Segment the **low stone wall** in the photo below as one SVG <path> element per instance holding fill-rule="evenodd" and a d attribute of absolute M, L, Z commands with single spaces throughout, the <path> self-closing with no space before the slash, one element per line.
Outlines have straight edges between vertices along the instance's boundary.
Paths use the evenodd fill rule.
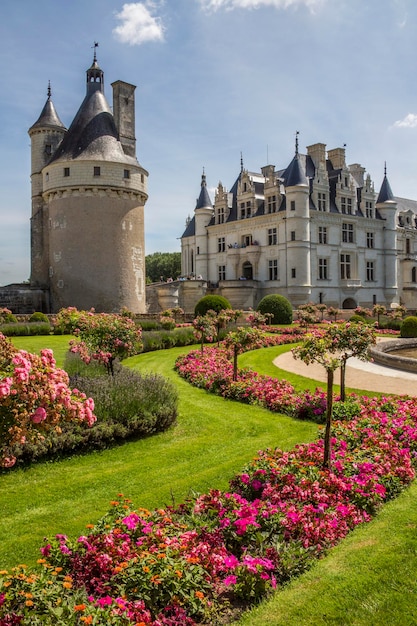
<path fill-rule="evenodd" d="M 406 338 L 380 342 L 373 346 L 369 350 L 369 354 L 375 363 L 396 369 L 410 372 L 417 373 L 417 359 L 415 359 L 395 354 L 396 351 L 403 349 L 417 348 L 417 338 Z"/>

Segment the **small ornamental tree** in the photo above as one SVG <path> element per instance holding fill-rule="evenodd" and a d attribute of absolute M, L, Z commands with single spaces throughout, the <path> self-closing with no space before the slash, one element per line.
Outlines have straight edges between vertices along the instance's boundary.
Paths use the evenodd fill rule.
<path fill-rule="evenodd" d="M 141 339 L 141 328 L 136 326 L 132 319 L 119 315 L 103 313 L 97 314 L 89 313 L 79 317 L 77 328 L 73 331 L 80 341 L 71 340 L 70 345 L 71 351 L 79 354 L 84 362 L 88 363 L 93 359 L 104 365 L 108 373 L 114 375 L 114 361 L 123 359 L 141 352 L 143 345 Z"/>
<path fill-rule="evenodd" d="M 330 469 L 331 462 L 331 428 L 333 404 L 333 394 L 334 372 L 340 365 L 340 360 L 329 352 L 329 342 L 328 337 L 309 336 L 303 343 L 292 350 L 294 358 L 302 360 L 307 365 L 314 362 L 320 364 L 325 368 L 327 375 L 327 396 L 326 419 L 324 445 L 323 468 Z"/>
<path fill-rule="evenodd" d="M 328 307 L 327 312 L 327 314 L 332 318 L 333 316 L 335 322 L 337 321 L 337 317 L 340 315 L 341 311 L 338 309 L 334 307 Z"/>
<path fill-rule="evenodd" d="M 365 361 L 369 359 L 368 352 L 368 347 L 376 341 L 374 329 L 367 325 L 358 323 L 353 325 L 348 322 L 340 324 L 332 324 L 323 335 L 319 336 L 312 335 L 299 346 L 293 349 L 293 356 L 302 360 L 307 364 L 314 362 L 318 363 L 326 369 L 327 375 L 327 401 L 324 467 L 330 467 L 330 436 L 333 396 L 334 371 L 340 366 L 341 372 L 340 386 L 341 390 L 341 401 L 345 401 L 345 381 L 347 360 L 354 356 Z"/>
<path fill-rule="evenodd" d="M 258 328 L 265 325 L 269 324 L 273 317 L 273 313 L 267 313 L 263 314 L 258 311 L 251 311 L 246 319 L 246 321 L 254 328 Z"/>
<path fill-rule="evenodd" d="M 372 311 L 373 317 L 376 317 L 378 325 L 380 324 L 380 319 L 381 315 L 386 315 L 387 311 L 387 310 L 385 306 L 380 304 L 376 304 L 375 306 L 374 304 Z"/>
<path fill-rule="evenodd" d="M 368 361 L 369 357 L 368 350 L 371 345 L 376 343 L 376 337 L 374 328 L 364 323 L 355 323 L 345 322 L 345 323 L 331 325 L 327 330 L 326 335 L 330 343 L 329 351 L 337 355 L 340 360 L 340 391 L 341 401 L 345 402 L 345 390 L 346 368 L 348 359 L 352 357 L 356 357 L 363 361 Z"/>
<path fill-rule="evenodd" d="M 216 316 L 213 311 L 209 311 L 206 315 L 202 316 L 197 316 L 193 321 L 194 335 L 201 345 L 201 354 L 203 354 L 205 341 L 212 342 L 215 338 L 217 333 L 216 324 Z"/>
<path fill-rule="evenodd" d="M 9 451 L 14 444 L 24 445 L 41 437 L 43 432 L 53 429 L 60 433 L 60 424 L 65 421 L 74 421 L 85 422 L 91 427 L 96 420 L 93 413 L 94 407 L 93 400 L 77 390 L 71 390 L 68 385 L 69 381 L 68 374 L 57 367 L 51 350 L 42 350 L 40 356 L 17 349 L 0 333 L 0 466 L 8 468 L 13 466 L 16 460 Z"/>
<path fill-rule="evenodd" d="M 226 347 L 231 349 L 233 357 L 233 381 L 237 381 L 237 363 L 238 355 L 243 352 L 248 350 L 248 348 L 252 349 L 263 346 L 262 340 L 264 333 L 257 328 L 251 327 L 239 327 L 236 331 L 229 333 L 226 337 L 224 341 Z"/>
<path fill-rule="evenodd" d="M 242 313 L 243 312 L 239 310 L 227 309 L 222 309 L 217 315 L 215 321 L 217 332 L 217 341 L 219 344 L 220 338 L 220 330 L 227 328 L 228 324 L 233 323 L 231 322 L 236 322 Z"/>

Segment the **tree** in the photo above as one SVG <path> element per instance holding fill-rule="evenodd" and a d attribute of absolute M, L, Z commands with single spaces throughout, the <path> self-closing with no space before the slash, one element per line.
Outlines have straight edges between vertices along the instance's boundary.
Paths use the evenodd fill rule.
<path fill-rule="evenodd" d="M 80 339 L 79 343 L 73 340 L 69 343 L 71 351 L 79 354 L 84 362 L 89 363 L 91 359 L 96 360 L 105 366 L 109 374 L 114 374 L 114 362 L 117 358 L 122 359 L 139 353 L 142 349 L 143 345 L 141 341 L 141 329 L 135 325 L 134 321 L 127 317 L 120 315 L 103 313 L 97 314 L 90 313 L 79 317 L 78 326 L 73 333 Z"/>
<path fill-rule="evenodd" d="M 210 311 L 205 315 L 199 315 L 193 320 L 194 334 L 196 338 L 201 344 L 201 354 L 203 354 L 204 346 L 204 342 L 207 341 L 212 342 L 216 336 L 216 315 L 214 311 Z"/>
<path fill-rule="evenodd" d="M 373 328 L 363 324 L 351 324 L 348 322 L 340 324 L 332 324 L 323 335 L 311 335 L 299 346 L 293 349 L 293 355 L 308 364 L 315 362 L 323 366 L 327 373 L 327 403 L 324 453 L 323 466 L 330 469 L 331 447 L 330 437 L 333 403 L 333 394 L 334 372 L 339 366 L 341 370 L 341 401 L 345 401 L 345 386 L 346 364 L 348 359 L 354 356 L 363 360 L 368 360 L 368 347 L 375 342 L 375 332 Z"/>
<path fill-rule="evenodd" d="M 385 306 L 380 304 L 375 304 L 377 305 L 374 305 L 372 310 L 373 316 L 377 318 L 377 322 L 379 326 L 380 323 L 380 319 L 381 315 L 386 315 L 387 311 Z"/>
<path fill-rule="evenodd" d="M 326 419 L 324 446 L 323 467 L 329 469 L 331 464 L 331 428 L 333 404 L 333 394 L 334 372 L 340 365 L 340 360 L 329 352 L 329 341 L 328 337 L 309 336 L 303 343 L 292 350 L 295 359 L 301 359 L 304 363 L 309 364 L 315 362 L 323 366 L 327 373 L 327 396 Z"/>
<path fill-rule="evenodd" d="M 145 257 L 146 276 L 147 282 L 151 283 L 156 282 L 160 282 L 161 278 L 166 281 L 170 277 L 176 279 L 181 273 L 181 252 L 164 253 L 160 252 L 156 252 Z"/>
<path fill-rule="evenodd" d="M 239 327 L 236 331 L 229 333 L 226 337 L 224 342 L 227 348 L 231 348 L 233 356 L 233 381 L 237 381 L 237 363 L 238 355 L 249 348 L 262 347 L 262 339 L 264 334 L 260 329 L 253 327 Z"/>
<path fill-rule="evenodd" d="M 331 343 L 329 349 L 332 353 L 337 354 L 340 360 L 340 389 L 341 401 L 345 402 L 345 390 L 346 368 L 348 358 L 355 357 L 363 361 L 369 361 L 368 350 L 371 344 L 375 344 L 376 340 L 375 331 L 373 327 L 363 323 L 353 323 L 345 322 L 345 323 L 331 325 L 327 331 L 328 337 Z"/>

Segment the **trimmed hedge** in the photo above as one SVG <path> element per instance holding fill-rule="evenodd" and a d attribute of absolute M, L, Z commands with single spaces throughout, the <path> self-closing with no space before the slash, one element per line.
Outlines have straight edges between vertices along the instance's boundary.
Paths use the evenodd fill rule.
<path fill-rule="evenodd" d="M 217 295 L 208 295 L 203 297 L 199 300 L 195 306 L 195 316 L 205 316 L 210 309 L 218 313 L 223 310 L 231 309 L 232 308 L 230 303 L 225 297 Z"/>
<path fill-rule="evenodd" d="M 403 321 L 400 328 L 400 336 L 403 338 L 413 338 L 417 337 L 417 317 L 413 316 L 407 316 Z"/>
<path fill-rule="evenodd" d="M 291 324 L 293 320 L 293 313 L 291 304 L 284 296 L 277 294 L 271 294 L 264 297 L 258 304 L 257 311 L 263 314 L 271 313 L 273 317 L 271 321 L 272 324 Z"/>
<path fill-rule="evenodd" d="M 23 336 L 46 335 L 50 335 L 52 330 L 49 322 L 30 322 L 26 323 L 9 323 L 0 325 L 0 331 L 3 335 L 11 337 L 12 336 Z"/>

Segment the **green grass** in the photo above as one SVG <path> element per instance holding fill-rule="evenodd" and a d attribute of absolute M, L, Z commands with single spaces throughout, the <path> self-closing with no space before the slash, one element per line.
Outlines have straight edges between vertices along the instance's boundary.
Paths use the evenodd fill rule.
<path fill-rule="evenodd" d="M 277 445 L 290 448 L 296 441 L 307 441 L 315 436 L 316 426 L 269 413 L 261 409 L 226 401 L 191 387 L 173 373 L 172 366 L 176 355 L 188 350 L 176 348 L 169 351 L 150 353 L 129 359 L 126 364 L 144 371 L 157 371 L 175 381 L 180 397 L 178 426 L 167 433 L 106 451 L 22 470 L 0 476 L 1 501 L 0 536 L 0 567 L 8 567 L 22 561 L 33 563 L 43 536 L 63 532 L 72 536 L 83 531 L 85 524 L 96 520 L 107 508 L 107 503 L 120 491 L 133 499 L 136 505 L 150 508 L 170 502 L 173 496 L 178 503 L 193 489 L 203 491 L 209 488 L 224 488 L 232 474 L 240 469 L 260 448 Z M 410 626 L 417 624 L 417 483 L 415 483 L 394 501 L 387 504 L 371 523 L 358 528 L 309 571 L 251 611 L 237 623 L 241 626 Z M 269 375 L 287 379 L 298 388 L 314 388 L 324 384 L 290 374 L 273 366 L 272 359 L 292 346 L 286 346 L 247 353 L 239 357 L 239 365 L 252 368 Z M 34 352 L 45 343 L 45 337 L 24 338 L 22 345 Z"/>
<path fill-rule="evenodd" d="M 211 488 L 226 488 L 230 478 L 262 448 L 276 446 L 291 448 L 298 442 L 311 440 L 316 436 L 317 426 L 304 422 L 297 422 L 285 416 L 275 415 L 263 409 L 223 400 L 191 386 L 177 376 L 173 370 L 174 358 L 188 348 L 175 348 L 168 351 L 151 352 L 129 359 L 124 363 L 141 371 L 155 371 L 175 381 L 179 394 L 179 410 L 178 425 L 165 433 L 108 450 L 55 462 L 39 464 L 25 470 L 21 469 L 0 475 L 1 504 L 0 531 L 0 568 L 13 566 L 20 562 L 33 564 L 38 557 L 43 537 L 62 533 L 73 536 L 84 532 L 86 524 L 96 521 L 109 508 L 108 504 L 121 492 L 133 500 L 135 505 L 151 508 L 181 501 L 192 491 L 203 492 Z M 45 337 L 29 338 L 30 350 L 36 352 L 44 343 Z M 67 344 L 68 338 L 61 338 L 62 343 Z"/>

